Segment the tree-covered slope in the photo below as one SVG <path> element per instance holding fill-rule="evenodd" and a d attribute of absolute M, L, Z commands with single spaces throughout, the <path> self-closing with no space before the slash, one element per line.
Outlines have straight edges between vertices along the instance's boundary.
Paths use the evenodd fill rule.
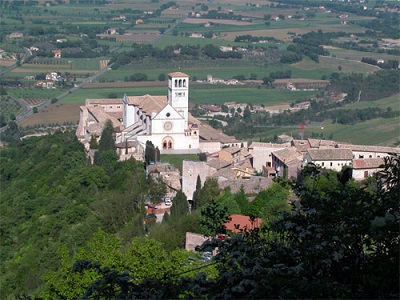
<path fill-rule="evenodd" d="M 0 205 L 1 279 L 0 286 L 2 299 L 18 294 L 30 293 L 43 284 L 43 275 L 50 269 L 56 269 L 60 266 L 57 251 L 62 244 L 71 253 L 75 253 L 100 228 L 111 233 L 117 233 L 124 239 L 128 239 L 143 230 L 143 200 L 148 188 L 142 163 L 134 161 L 119 162 L 111 161 L 107 168 L 87 164 L 83 145 L 77 141 L 73 132 L 57 133 L 48 136 L 28 139 L 0 151 L 0 178 L 1 182 Z"/>

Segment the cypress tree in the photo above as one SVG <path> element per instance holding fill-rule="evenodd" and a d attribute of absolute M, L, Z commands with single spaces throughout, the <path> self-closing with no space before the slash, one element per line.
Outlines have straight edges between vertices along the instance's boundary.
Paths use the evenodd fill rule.
<path fill-rule="evenodd" d="M 170 210 L 170 213 L 171 217 L 176 217 L 185 215 L 189 212 L 189 208 L 187 198 L 185 194 L 180 190 L 181 191 L 178 191 L 174 199 L 173 204 Z"/>

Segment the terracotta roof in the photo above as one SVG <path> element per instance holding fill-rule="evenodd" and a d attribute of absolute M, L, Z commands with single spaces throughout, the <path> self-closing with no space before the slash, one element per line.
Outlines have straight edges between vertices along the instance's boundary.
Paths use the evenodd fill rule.
<path fill-rule="evenodd" d="M 331 140 L 313 139 L 308 139 L 309 145 L 310 143 L 311 148 L 329 147 L 333 147 L 338 143 L 336 142 Z"/>
<path fill-rule="evenodd" d="M 99 105 L 119 104 L 123 104 L 122 98 L 112 99 L 108 99 L 104 98 L 106 99 L 85 99 L 87 100 L 85 102 L 86 106 L 98 104 Z"/>
<path fill-rule="evenodd" d="M 139 144 L 137 141 L 125 141 L 123 142 L 118 143 L 114 146 L 116 146 L 116 148 L 136 147 L 140 145 Z"/>
<path fill-rule="evenodd" d="M 308 140 L 292 140 L 292 145 L 298 149 L 296 150 L 302 151 L 300 152 L 305 152 L 312 147 L 310 145 Z"/>
<path fill-rule="evenodd" d="M 400 148 L 398 147 L 375 146 L 367 145 L 363 145 L 345 144 L 337 144 L 337 148 L 345 148 L 350 149 L 354 151 L 373 152 L 392 153 L 396 153 L 400 154 Z"/>
<path fill-rule="evenodd" d="M 285 147 L 289 144 L 277 144 L 269 142 L 270 143 L 260 142 L 252 142 L 248 148 L 251 149 L 253 149 L 255 147 L 275 148 L 280 148 Z"/>
<path fill-rule="evenodd" d="M 379 168 L 384 162 L 383 158 L 368 158 L 366 159 L 354 159 L 353 162 L 353 168 L 356 169 L 364 169 Z"/>
<path fill-rule="evenodd" d="M 288 163 L 289 161 L 296 160 L 301 160 L 303 159 L 303 155 L 294 147 L 290 147 L 292 148 L 286 148 L 276 151 L 272 152 L 273 155 L 283 162 Z"/>
<path fill-rule="evenodd" d="M 237 176 L 238 171 L 231 168 L 224 168 L 217 171 L 217 172 L 213 174 L 213 177 L 222 177 L 227 179 L 228 180 L 232 180 L 236 179 L 236 174 Z"/>
<path fill-rule="evenodd" d="M 249 216 L 240 215 L 236 214 L 234 214 L 230 216 L 231 220 L 225 223 L 226 229 L 229 231 L 238 233 L 242 230 L 249 230 L 260 227 L 262 220 L 261 218 L 256 218 L 252 223 Z"/>
<path fill-rule="evenodd" d="M 181 72 L 171 72 L 173 73 L 169 73 L 168 76 L 173 77 L 188 77 L 190 76 L 186 74 Z"/>
<path fill-rule="evenodd" d="M 343 149 L 333 148 L 331 149 L 310 149 L 309 148 L 308 153 L 313 161 L 329 160 L 352 160 L 353 158 L 353 154 L 351 150 L 349 149 Z"/>
<path fill-rule="evenodd" d="M 93 116 L 101 125 L 102 126 L 104 126 L 104 124 L 108 119 L 111 120 L 112 123 L 114 128 L 119 128 L 121 124 L 118 119 L 107 113 L 106 113 L 102 107 L 88 107 L 87 109 Z"/>
<path fill-rule="evenodd" d="M 220 150 L 223 151 L 227 152 L 231 154 L 234 154 L 239 152 L 242 150 L 238 147 L 227 147 Z"/>
<path fill-rule="evenodd" d="M 223 188 L 229 187 L 232 193 L 238 193 L 243 185 L 244 190 L 246 194 L 258 194 L 260 191 L 265 189 L 272 185 L 273 182 L 271 178 L 264 177 L 258 176 L 253 176 L 249 178 L 251 179 L 240 179 L 228 180 L 219 182 L 219 184 L 220 188 L 225 189 Z"/>
<path fill-rule="evenodd" d="M 141 96 L 128 96 L 127 98 L 128 104 L 129 104 L 137 106 L 147 114 L 149 115 L 152 113 L 157 113 L 161 111 L 165 106 L 168 103 L 167 96 L 152 96 L 148 94 Z"/>
<path fill-rule="evenodd" d="M 228 167 L 231 163 L 217 158 L 206 162 L 207 165 L 218 170 Z"/>

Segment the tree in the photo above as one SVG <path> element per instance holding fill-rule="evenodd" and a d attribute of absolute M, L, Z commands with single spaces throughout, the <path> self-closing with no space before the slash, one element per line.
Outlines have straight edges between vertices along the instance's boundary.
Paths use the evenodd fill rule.
<path fill-rule="evenodd" d="M 147 140 L 146 142 L 145 155 L 145 161 L 146 165 L 148 165 L 152 163 L 152 162 L 156 162 L 156 149 L 151 141 Z"/>
<path fill-rule="evenodd" d="M 98 146 L 99 151 L 115 150 L 115 142 L 114 137 L 113 126 L 112 121 L 108 119 L 105 123 L 100 139 L 99 144 L 99 148 Z"/>
<path fill-rule="evenodd" d="M 89 140 L 89 145 L 90 149 L 98 149 L 99 145 L 98 144 L 97 139 L 95 135 L 92 135 L 90 141 Z"/>
<path fill-rule="evenodd" d="M 222 203 L 218 203 L 212 199 L 211 201 L 203 206 L 200 211 L 200 227 L 203 235 L 211 237 L 215 237 L 219 234 L 226 234 L 226 228 L 224 224 L 229 220 L 229 214 L 226 207 Z"/>
<path fill-rule="evenodd" d="M 179 190 L 174 198 L 173 203 L 173 204 L 170 210 L 171 216 L 171 218 L 174 218 L 188 214 L 189 210 L 189 208 L 187 198 L 185 194 L 180 190 Z"/>
<path fill-rule="evenodd" d="M 158 77 L 158 80 L 161 81 L 165 81 L 166 79 L 166 75 L 164 73 L 160 73 Z"/>
<path fill-rule="evenodd" d="M 243 119 L 246 123 L 250 123 L 251 121 L 251 112 L 249 106 L 250 105 L 247 105 L 243 113 Z"/>
<path fill-rule="evenodd" d="M 211 201 L 216 199 L 219 195 L 220 191 L 217 179 L 212 177 L 208 177 L 205 182 L 202 188 L 197 192 L 195 192 L 196 194 L 195 199 L 193 204 L 196 209 L 201 207 L 207 203 L 211 202 Z"/>

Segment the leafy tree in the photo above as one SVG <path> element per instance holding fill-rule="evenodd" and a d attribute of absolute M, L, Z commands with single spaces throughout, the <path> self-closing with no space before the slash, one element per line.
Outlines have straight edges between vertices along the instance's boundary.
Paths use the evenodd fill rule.
<path fill-rule="evenodd" d="M 166 75 L 164 73 L 160 73 L 158 77 L 158 80 L 161 81 L 165 81 L 166 79 Z"/>
<path fill-rule="evenodd" d="M 174 198 L 173 203 L 173 204 L 170 210 L 171 216 L 173 218 L 174 218 L 188 214 L 189 210 L 189 208 L 187 198 L 185 194 L 180 190 L 180 192 L 179 190 Z"/>
<path fill-rule="evenodd" d="M 212 200 L 203 206 L 200 211 L 200 226 L 202 234 L 206 236 L 213 237 L 217 236 L 219 234 L 226 234 L 226 228 L 224 224 L 229 220 L 229 214 L 226 207 L 221 203 L 216 202 Z"/>

